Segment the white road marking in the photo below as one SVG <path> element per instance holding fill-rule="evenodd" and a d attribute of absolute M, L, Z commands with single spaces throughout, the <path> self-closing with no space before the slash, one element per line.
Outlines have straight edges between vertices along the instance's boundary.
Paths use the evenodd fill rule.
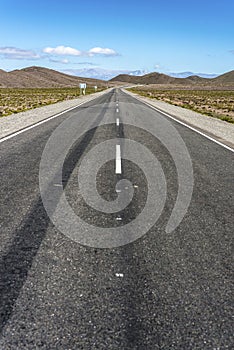
<path fill-rule="evenodd" d="M 119 118 L 117 118 L 116 121 L 116 125 L 119 126 L 120 122 L 119 123 Z"/>
<path fill-rule="evenodd" d="M 121 162 L 121 152 L 120 145 L 116 145 L 116 169 L 115 173 L 117 174 L 121 174 L 122 173 Z"/>
<path fill-rule="evenodd" d="M 122 218 L 118 217 L 115 219 L 118 221 L 122 221 Z"/>
<path fill-rule="evenodd" d="M 187 124 L 174 117 L 173 117 L 169 114 L 161 110 L 147 102 L 144 101 L 139 98 L 136 97 L 129 94 L 125 90 L 125 94 L 126 93 L 134 98 L 150 107 L 160 113 L 166 116 L 180 124 L 192 130 L 208 139 L 225 148 L 232 152 L 234 152 L 234 149 L 208 135 Z"/>
<path fill-rule="evenodd" d="M 45 123 L 66 113 L 84 104 L 93 100 L 94 98 L 87 100 L 79 104 L 74 107 L 72 107 L 61 112 L 57 114 L 47 118 L 41 121 L 35 123 L 22 129 L 11 134 L 0 139 L 0 143 L 1 143 L 25 132 L 38 126 Z"/>
<path fill-rule="evenodd" d="M 122 273 L 116 273 L 116 275 L 115 273 L 116 277 L 120 277 L 123 278 L 124 274 Z"/>
<path fill-rule="evenodd" d="M 116 108 L 116 112 L 119 113 L 119 108 Z"/>

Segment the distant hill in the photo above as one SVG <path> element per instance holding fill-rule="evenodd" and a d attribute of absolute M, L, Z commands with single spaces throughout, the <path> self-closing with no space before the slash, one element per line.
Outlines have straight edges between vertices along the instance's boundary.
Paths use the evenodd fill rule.
<path fill-rule="evenodd" d="M 192 76 L 198 76 L 204 78 L 214 78 L 218 76 L 218 74 L 201 73 L 185 72 L 181 72 L 179 73 L 168 73 L 169 76 L 179 78 L 186 78 Z"/>
<path fill-rule="evenodd" d="M 215 83 L 222 84 L 230 83 L 234 83 L 234 70 L 231 71 L 226 73 L 225 73 L 213 79 L 212 79 Z"/>
<path fill-rule="evenodd" d="M 130 71 L 130 74 L 121 74 L 107 81 L 85 77 L 81 77 L 63 73 L 51 69 L 35 66 L 9 72 L 8 72 L 0 69 L 0 87 L 17 88 L 39 88 L 62 87 L 77 87 L 81 83 L 85 82 L 89 85 L 96 85 L 100 86 L 113 85 L 124 83 L 131 84 L 141 84 L 145 85 L 149 84 L 174 85 L 196 86 L 197 85 L 210 85 L 214 84 L 215 86 L 234 85 L 234 70 L 226 73 L 214 78 L 204 78 L 194 75 L 184 78 L 172 77 L 168 75 L 156 72 L 135 76 L 143 71 Z"/>
<path fill-rule="evenodd" d="M 130 76 L 125 74 L 119 75 L 116 77 L 110 80 L 111 82 L 115 81 L 115 82 L 119 81 L 132 84 L 174 84 L 178 83 L 181 84 L 186 83 L 186 78 L 175 78 L 161 73 L 155 72 L 140 76 Z"/>
<path fill-rule="evenodd" d="M 90 85 L 104 85 L 107 83 L 101 80 L 80 77 L 68 75 L 54 70 L 41 67 L 30 67 L 19 70 L 15 70 L 10 72 L 6 72 L 0 69 L 0 87 L 17 88 L 39 88 L 62 87 L 77 87 L 81 83 L 85 82 Z"/>
<path fill-rule="evenodd" d="M 158 84 L 189 85 L 203 84 L 207 85 L 211 85 L 234 84 L 234 70 L 226 73 L 215 78 L 204 78 L 195 75 L 184 78 L 178 78 L 155 72 L 151 73 L 141 76 L 132 76 L 124 74 L 119 75 L 109 81 L 114 82 L 121 82 L 131 84 Z"/>
<path fill-rule="evenodd" d="M 66 74 L 72 75 L 75 76 L 86 77 L 95 79 L 104 80 L 106 81 L 111 79 L 115 77 L 120 74 L 125 74 L 133 76 L 139 76 L 143 75 L 147 73 L 145 70 L 114 70 L 98 68 L 85 68 L 83 69 L 69 69 L 62 71 Z"/>

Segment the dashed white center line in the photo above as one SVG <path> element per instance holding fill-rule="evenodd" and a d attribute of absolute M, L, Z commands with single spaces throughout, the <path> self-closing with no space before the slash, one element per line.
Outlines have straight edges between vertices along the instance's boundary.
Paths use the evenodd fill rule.
<path fill-rule="evenodd" d="M 119 126 L 120 122 L 118 117 L 116 120 L 116 125 Z"/>
<path fill-rule="evenodd" d="M 119 113 L 119 108 L 116 108 L 116 112 Z"/>
<path fill-rule="evenodd" d="M 115 173 L 117 174 L 121 174 L 122 173 L 121 162 L 121 152 L 120 145 L 116 145 L 116 169 Z"/>

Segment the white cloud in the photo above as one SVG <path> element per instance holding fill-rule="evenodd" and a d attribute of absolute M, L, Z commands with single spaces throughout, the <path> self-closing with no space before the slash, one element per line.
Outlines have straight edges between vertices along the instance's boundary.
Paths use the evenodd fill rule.
<path fill-rule="evenodd" d="M 54 63 L 58 63 L 67 64 L 71 62 L 67 59 L 65 59 L 59 60 L 50 58 L 49 61 Z"/>
<path fill-rule="evenodd" d="M 66 55 L 77 56 L 81 56 L 82 54 L 82 52 L 74 48 L 70 47 L 60 46 L 58 46 L 54 48 L 50 47 L 47 47 L 43 49 L 43 52 L 48 54 L 59 55 Z"/>
<path fill-rule="evenodd" d="M 86 65 L 91 66 L 98 66 L 98 64 L 91 62 L 84 61 L 82 62 L 73 62 L 73 64 L 80 65 L 85 65 L 88 66 Z"/>
<path fill-rule="evenodd" d="M 95 47 L 91 49 L 88 52 L 89 56 L 99 55 L 110 56 L 117 56 L 118 54 L 115 50 L 108 48 Z"/>
<path fill-rule="evenodd" d="M 89 51 L 81 51 L 77 49 L 70 47 L 66 47 L 62 45 L 61 46 L 53 47 L 47 47 L 43 49 L 43 52 L 50 55 L 54 55 L 73 56 L 87 56 L 91 57 L 99 55 L 106 56 L 117 56 L 118 54 L 115 50 L 108 48 L 95 47 L 90 49 Z"/>
<path fill-rule="evenodd" d="M 0 55 L 1 55 L 6 59 L 20 59 L 18 60 L 25 59 L 29 60 L 32 59 L 37 59 L 42 58 L 38 54 L 31 50 L 27 50 L 21 49 L 14 47 L 0 47 Z"/>

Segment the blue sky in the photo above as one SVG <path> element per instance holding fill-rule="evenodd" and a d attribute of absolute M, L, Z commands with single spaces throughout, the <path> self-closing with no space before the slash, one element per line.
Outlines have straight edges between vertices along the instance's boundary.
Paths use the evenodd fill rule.
<path fill-rule="evenodd" d="M 144 69 L 149 71 L 172 72 L 178 72 L 187 71 L 209 73 L 223 73 L 234 69 L 234 26 L 233 22 L 234 6 L 234 0 L 189 0 L 153 0 L 144 1 L 132 0 L 81 0 L 43 0 L 37 1 L 29 0 L 0 0 L 0 68 L 8 71 L 33 65 L 42 66 L 59 70 L 97 67 L 108 69 L 124 69 L 129 70 Z"/>

